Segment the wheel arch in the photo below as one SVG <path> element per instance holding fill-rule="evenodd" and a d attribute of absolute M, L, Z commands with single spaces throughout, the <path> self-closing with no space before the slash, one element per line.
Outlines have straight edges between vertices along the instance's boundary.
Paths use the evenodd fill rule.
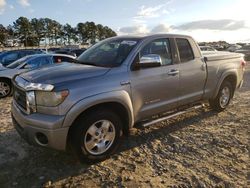
<path fill-rule="evenodd" d="M 0 77 L 0 80 L 5 80 L 8 81 L 12 86 L 12 79 L 8 77 Z"/>
<path fill-rule="evenodd" d="M 228 81 L 231 83 L 232 83 L 233 89 L 233 95 L 234 93 L 234 92 L 237 86 L 238 81 L 237 78 L 237 72 L 233 71 L 229 71 L 231 72 L 227 72 L 223 74 L 217 85 L 216 89 L 212 98 L 215 99 L 218 94 L 221 86 L 223 82 L 227 80 Z"/>
<path fill-rule="evenodd" d="M 122 119 L 123 125 L 123 131 L 124 135 L 129 134 L 129 129 L 133 126 L 134 122 L 132 103 L 129 96 L 127 92 L 123 91 L 113 91 L 115 92 L 106 93 L 97 95 L 81 100 L 70 109 L 65 118 L 63 123 L 63 127 L 70 127 L 68 135 L 69 135 L 72 128 L 74 124 L 80 117 L 88 114 L 93 112 L 97 109 L 101 108 L 106 109 L 110 109 L 117 113 L 120 118 Z"/>

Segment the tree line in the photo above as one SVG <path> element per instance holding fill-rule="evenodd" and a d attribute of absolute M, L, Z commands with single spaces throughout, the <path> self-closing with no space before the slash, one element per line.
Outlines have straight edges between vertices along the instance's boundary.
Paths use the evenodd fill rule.
<path fill-rule="evenodd" d="M 35 18 L 29 19 L 25 17 L 19 17 L 13 24 L 5 27 L 0 23 L 0 46 L 6 46 L 8 40 L 18 40 L 21 45 L 26 46 L 38 46 L 42 43 L 45 45 L 62 45 L 81 44 L 88 43 L 93 44 L 99 41 L 109 37 L 115 36 L 117 35 L 112 29 L 107 26 L 104 26 L 100 24 L 96 24 L 93 22 L 78 23 L 75 28 L 68 24 L 63 25 L 55 20 L 48 18 L 38 18 L 40 19 Z"/>

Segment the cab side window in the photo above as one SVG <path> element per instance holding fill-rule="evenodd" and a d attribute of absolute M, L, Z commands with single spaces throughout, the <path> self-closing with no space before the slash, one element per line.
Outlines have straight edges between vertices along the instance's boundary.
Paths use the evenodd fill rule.
<path fill-rule="evenodd" d="M 180 60 L 182 63 L 187 62 L 194 59 L 194 54 L 190 44 L 188 40 L 186 39 L 182 39 L 178 38 L 177 40 L 176 38 L 176 41 L 179 53 L 180 59 Z"/>
<path fill-rule="evenodd" d="M 62 58 L 62 62 L 67 62 L 71 63 L 75 61 L 71 58 L 67 57 L 62 57 L 61 60 Z"/>
<path fill-rule="evenodd" d="M 74 59 L 70 58 L 71 57 L 61 56 L 54 56 L 53 59 L 54 63 L 55 63 L 69 62 L 70 63 L 75 62 Z"/>
<path fill-rule="evenodd" d="M 39 60 L 39 67 L 47 65 L 52 64 L 51 59 L 47 57 L 41 57 Z"/>
<path fill-rule="evenodd" d="M 156 54 L 160 56 L 162 60 L 162 65 L 168 65 L 172 64 L 172 58 L 170 48 L 170 44 L 168 39 L 158 39 L 151 42 L 142 49 L 140 53 L 140 57 L 151 54 Z"/>
<path fill-rule="evenodd" d="M 56 63 L 61 63 L 62 61 L 62 57 L 58 56 L 53 56 L 53 62 Z"/>

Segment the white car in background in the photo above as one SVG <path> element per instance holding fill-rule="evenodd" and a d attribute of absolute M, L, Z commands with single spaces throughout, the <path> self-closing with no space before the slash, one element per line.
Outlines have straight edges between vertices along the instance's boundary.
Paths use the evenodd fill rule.
<path fill-rule="evenodd" d="M 200 46 L 200 50 L 203 52 L 204 51 L 209 51 L 212 52 L 210 51 L 216 52 L 218 51 L 214 48 L 210 46 Z"/>
<path fill-rule="evenodd" d="M 15 75 L 19 74 L 45 66 L 51 65 L 57 63 L 67 62 L 70 63 L 75 62 L 75 57 L 69 55 L 59 54 L 38 54 L 34 55 L 26 56 L 6 66 L 0 65 L 0 98 L 3 98 L 8 96 L 11 95 L 12 91 L 12 84 L 11 80 Z"/>
<path fill-rule="evenodd" d="M 241 53 L 245 55 L 245 60 L 250 61 L 250 45 L 249 44 L 244 46 L 238 50 L 234 51 L 237 53 Z"/>
<path fill-rule="evenodd" d="M 235 44 L 232 45 L 226 50 L 230 52 L 236 52 L 234 51 L 238 50 L 242 48 L 242 46 Z"/>
<path fill-rule="evenodd" d="M 213 53 L 218 52 L 216 49 L 210 46 L 200 46 L 201 53 L 204 55 L 207 55 Z"/>

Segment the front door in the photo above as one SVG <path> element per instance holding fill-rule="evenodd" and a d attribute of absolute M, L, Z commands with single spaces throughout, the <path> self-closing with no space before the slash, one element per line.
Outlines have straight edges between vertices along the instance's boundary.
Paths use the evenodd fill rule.
<path fill-rule="evenodd" d="M 130 76 L 132 93 L 132 97 L 134 109 L 134 113 L 135 117 L 139 117 L 134 121 L 141 119 L 160 113 L 164 112 L 168 110 L 177 106 L 178 102 L 178 93 L 179 83 L 178 64 L 173 64 L 170 46 L 169 39 L 164 38 L 151 41 L 140 51 L 139 56 L 141 57 L 145 55 L 154 54 L 160 55 L 162 60 L 162 66 L 158 67 L 145 68 L 130 72 Z"/>

